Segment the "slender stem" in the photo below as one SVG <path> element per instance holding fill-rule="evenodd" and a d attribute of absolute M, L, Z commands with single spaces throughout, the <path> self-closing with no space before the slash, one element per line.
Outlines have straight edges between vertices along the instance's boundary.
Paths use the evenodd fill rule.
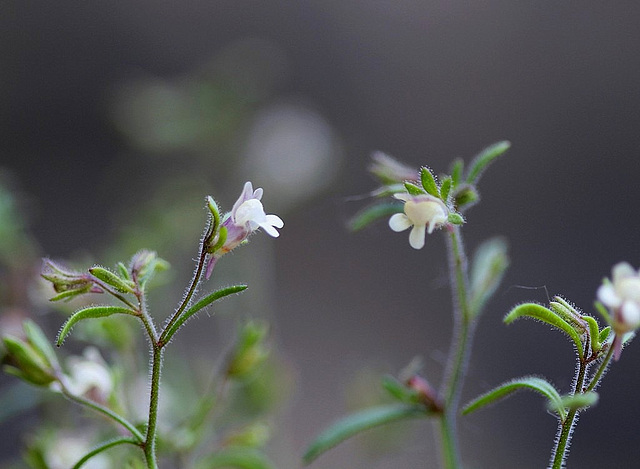
<path fill-rule="evenodd" d="M 165 333 L 170 330 L 173 325 L 178 319 L 182 313 L 190 303 L 193 296 L 197 289 L 197 286 L 202 275 L 206 261 L 207 253 L 205 243 L 203 243 L 201 247 L 200 254 L 196 270 L 186 294 L 180 305 L 164 328 L 160 338 L 160 343 L 163 344 L 166 338 Z"/>
<path fill-rule="evenodd" d="M 157 469 L 157 462 L 155 450 L 157 426 L 160 379 L 162 363 L 163 348 L 154 343 L 153 345 L 152 358 L 151 385 L 150 395 L 149 414 L 147 427 L 147 431 L 144 442 L 144 451 L 148 469 Z"/>
<path fill-rule="evenodd" d="M 447 245 L 449 254 L 453 304 L 453 338 L 446 368 L 446 372 L 441 393 L 444 397 L 444 410 L 440 417 L 439 429 L 443 464 L 446 469 L 453 469 L 461 467 L 456 425 L 459 403 L 459 398 L 466 371 L 474 327 L 472 315 L 469 308 L 467 290 L 467 263 L 458 227 L 451 227 Z"/>
<path fill-rule="evenodd" d="M 597 386 L 608 366 L 610 362 L 613 355 L 614 347 L 610 346 L 605 357 L 601 363 L 598 369 L 592 378 L 590 383 L 586 391 L 588 392 L 593 390 Z"/>
<path fill-rule="evenodd" d="M 122 438 L 118 438 L 107 442 L 94 449 L 88 453 L 83 457 L 74 465 L 72 469 L 80 469 L 84 464 L 86 462 L 94 456 L 112 447 L 122 444 L 128 444 L 139 445 L 139 442 L 134 439 L 124 437 Z"/>
<path fill-rule="evenodd" d="M 571 409 L 564 420 L 559 422 L 558 436 L 554 447 L 552 451 L 552 469 L 562 469 L 568 455 L 568 450 L 574 426 L 576 422 L 576 417 L 578 414 L 578 409 Z M 577 393 L 582 393 L 586 374 L 587 364 L 583 357 L 580 357 L 580 363 L 573 388 L 573 396 Z"/>
<path fill-rule="evenodd" d="M 136 427 L 124 418 L 110 409 L 95 402 L 72 393 L 68 389 L 63 383 L 61 387 L 63 395 L 72 401 L 89 408 L 108 417 L 121 425 L 126 429 L 141 443 L 144 441 L 144 437 Z"/>

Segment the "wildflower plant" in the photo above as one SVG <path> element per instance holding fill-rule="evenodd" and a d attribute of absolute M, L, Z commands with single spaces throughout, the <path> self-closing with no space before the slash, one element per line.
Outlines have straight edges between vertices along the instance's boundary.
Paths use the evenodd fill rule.
<path fill-rule="evenodd" d="M 127 463 L 132 467 L 159 468 L 158 441 L 162 440 L 162 451 L 180 452 L 184 467 L 205 468 L 236 466 L 251 468 L 269 468 L 273 465 L 259 449 L 267 439 L 269 429 L 257 421 L 220 439 L 214 452 L 208 443 L 206 453 L 199 446 L 207 429 L 205 424 L 215 408 L 219 407 L 227 383 L 246 380 L 260 368 L 269 355 L 267 326 L 257 322 L 250 322 L 241 327 L 236 347 L 231 351 L 220 372 L 218 392 L 201 397 L 193 416 L 171 428 L 172 437 L 162 437 L 159 420 L 160 382 L 165 351 L 186 322 L 219 300 L 243 292 L 247 285 L 228 286 L 202 295 L 197 294 L 210 277 L 218 260 L 225 254 L 246 243 L 251 235 L 260 229 L 275 238 L 284 224 L 278 216 L 265 213 L 261 200 L 262 188 L 254 189 L 248 181 L 231 211 L 223 215 L 212 197 L 206 197 L 208 222 L 200 243 L 195 272 L 181 300 L 173 312 L 159 326 L 148 308 L 148 289 L 155 275 L 168 268 L 168 263 L 149 250 L 140 250 L 127 263 L 119 262 L 113 270 L 96 264 L 85 271 L 73 270 L 49 259 L 44 260 L 42 276 L 53 288 L 55 294 L 50 301 L 65 302 L 98 296 L 112 300 L 95 303 L 86 300 L 62 325 L 54 344 L 61 347 L 79 322 L 128 315 L 141 323 L 150 351 L 148 408 L 145 421 L 135 421 L 123 411 L 124 407 L 117 399 L 116 387 L 122 384 L 117 372 L 109 366 L 96 347 L 88 347 L 82 356 L 69 357 L 64 363 L 59 360 L 50 340 L 33 321 L 25 321 L 23 337 L 7 335 L 3 339 L 5 349 L 4 370 L 33 385 L 61 394 L 69 400 L 102 416 L 113 423 L 116 431 L 107 440 L 76 458 L 72 467 L 77 469 L 103 459 L 104 452 L 116 446 L 126 445 L 139 448 L 142 458 Z M 35 467 L 51 467 L 49 460 L 67 460 L 70 456 L 53 456 L 31 452 L 30 460 Z M 187 451 L 195 454 L 187 458 Z"/>
<path fill-rule="evenodd" d="M 567 335 L 574 346 L 578 363 L 570 391 L 563 395 L 544 377 L 526 376 L 510 380 L 461 407 L 460 396 L 464 384 L 476 324 L 499 285 L 509 264 L 506 242 L 501 238 L 493 238 L 481 244 L 470 263 L 467 259 L 462 234 L 468 209 L 479 201 L 478 181 L 487 167 L 510 147 L 509 142 L 499 142 L 483 150 L 466 169 L 462 160 L 453 161 L 450 173 L 439 178 L 426 166 L 416 170 L 380 152 L 374 154 L 370 171 L 383 184 L 370 194 L 376 201 L 355 215 L 351 222 L 352 230 L 360 230 L 378 220 L 387 218 L 389 227 L 396 232 L 409 231 L 409 247 L 419 251 L 425 244 L 427 237 L 439 230 L 444 233 L 448 253 L 452 299 L 453 332 L 443 380 L 437 387 L 415 369 L 403 372 L 399 378 L 387 376 L 382 379 L 382 386 L 395 402 L 363 410 L 339 420 L 319 435 L 309 446 L 303 460 L 309 464 L 324 453 L 345 440 L 366 430 L 400 420 L 423 418 L 433 420 L 439 437 L 441 466 L 448 469 L 463 467 L 456 423 L 461 417 L 522 389 L 534 391 L 546 398 L 548 410 L 558 419 L 558 430 L 552 449 L 549 466 L 554 469 L 565 467 L 570 441 L 579 413 L 596 404 L 598 397 L 596 391 L 612 359 L 618 360 L 624 345 L 628 343 L 640 325 L 640 273 L 624 262 L 613 267 L 612 280 L 605 279 L 597 292 L 595 308 L 606 321 L 602 327 L 593 315 L 585 314 L 561 296 L 555 296 L 548 306 L 532 303 L 519 304 L 503 318 L 506 325 L 526 316 L 547 324 Z"/>

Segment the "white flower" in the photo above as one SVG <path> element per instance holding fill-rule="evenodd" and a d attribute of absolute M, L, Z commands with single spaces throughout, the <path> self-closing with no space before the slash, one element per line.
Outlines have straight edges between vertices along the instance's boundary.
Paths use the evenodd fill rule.
<path fill-rule="evenodd" d="M 448 219 L 449 210 L 442 200 L 427 194 L 414 196 L 407 193 L 394 194 L 395 198 L 405 201 L 404 209 L 404 213 L 394 214 L 389 221 L 389 226 L 393 231 L 400 232 L 412 227 L 409 238 L 410 245 L 415 249 L 421 249 L 425 243 L 425 236 L 427 232 L 431 234 L 435 228 L 439 227 L 446 223 Z"/>
<path fill-rule="evenodd" d="M 251 182 L 246 182 L 240 196 L 234 204 L 232 209 L 224 218 L 222 225 L 227 231 L 225 242 L 212 256 L 207 267 L 205 277 L 209 278 L 218 259 L 223 255 L 234 249 L 242 243 L 254 232 L 261 228 L 269 235 L 273 237 L 278 237 L 279 233 L 276 228 L 281 229 L 284 225 L 283 220 L 278 216 L 274 214 L 266 214 L 263 206 L 261 200 L 263 193 L 263 188 L 258 188 L 254 190 Z"/>
<path fill-rule="evenodd" d="M 88 395 L 94 400 L 100 402 L 105 402 L 108 398 L 112 391 L 114 386 L 113 379 L 106 363 L 97 348 L 93 347 L 89 347 L 85 349 L 82 357 L 73 356 L 69 358 L 67 362 L 69 371 L 65 384 L 71 393 L 79 396 Z"/>
<path fill-rule="evenodd" d="M 612 281 L 607 281 L 598 289 L 597 294 L 598 300 L 612 312 L 612 327 L 616 333 L 615 354 L 615 358 L 618 359 L 620 354 L 622 337 L 625 333 L 633 331 L 640 326 L 640 273 L 636 271 L 626 261 L 615 265 L 612 270 Z"/>

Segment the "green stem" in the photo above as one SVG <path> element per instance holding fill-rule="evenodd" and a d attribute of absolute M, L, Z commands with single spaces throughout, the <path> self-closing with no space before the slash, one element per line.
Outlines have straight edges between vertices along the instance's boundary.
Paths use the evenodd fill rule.
<path fill-rule="evenodd" d="M 107 442 L 94 449 L 88 453 L 74 465 L 72 469 L 80 469 L 84 464 L 86 462 L 94 456 L 112 447 L 122 444 L 128 444 L 139 445 L 139 442 L 134 439 L 128 438 L 119 438 Z"/>
<path fill-rule="evenodd" d="M 444 410 L 440 417 L 439 429 L 443 464 L 446 469 L 453 469 L 461 467 L 456 423 L 459 407 L 459 397 L 463 384 L 466 371 L 474 327 L 469 308 L 467 290 L 468 286 L 467 273 L 467 262 L 458 227 L 451 227 L 447 245 L 449 254 L 453 304 L 453 338 L 446 368 L 445 378 L 441 392 L 444 397 Z"/>
<path fill-rule="evenodd" d="M 563 468 L 568 454 L 569 445 L 578 413 L 578 409 L 571 409 L 568 413 L 565 419 L 559 422 L 558 436 L 552 454 L 552 469 L 559 469 Z M 587 364 L 583 357 L 580 357 L 580 363 L 574 384 L 573 395 L 577 393 L 582 393 L 586 374 Z"/>
<path fill-rule="evenodd" d="M 605 357 L 601 363 L 598 369 L 594 375 L 586 391 L 588 392 L 592 391 L 597 386 L 608 366 L 612 358 L 614 349 L 612 345 L 611 345 Z"/>
<path fill-rule="evenodd" d="M 137 428 L 123 417 L 108 408 L 97 403 L 72 393 L 62 384 L 62 391 L 63 395 L 72 401 L 89 408 L 108 417 L 121 425 L 131 433 L 137 440 L 140 444 L 144 441 L 144 437 Z"/>
<path fill-rule="evenodd" d="M 162 347 L 154 343 L 153 345 L 152 360 L 151 385 L 149 412 L 147 431 L 144 442 L 144 453 L 148 469 L 158 469 L 155 449 L 157 428 L 158 412 L 159 392 L 163 350 Z"/>

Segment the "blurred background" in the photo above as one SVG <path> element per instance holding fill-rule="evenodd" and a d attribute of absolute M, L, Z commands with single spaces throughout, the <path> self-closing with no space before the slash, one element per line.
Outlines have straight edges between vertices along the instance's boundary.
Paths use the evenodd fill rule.
<path fill-rule="evenodd" d="M 442 173 L 456 156 L 468 160 L 487 145 L 507 138 L 513 145 L 507 156 L 495 163 L 480 181 L 481 203 L 469 212 L 464 232 L 468 251 L 490 236 L 503 235 L 509 240 L 512 266 L 479 326 L 463 402 L 514 376 L 542 374 L 566 392 L 575 369 L 571 344 L 560 335 L 530 321 L 503 326 L 502 317 L 516 302 L 541 301 L 560 292 L 588 312 L 602 278 L 622 259 L 640 267 L 640 87 L 640 3 L 468 1 L 431 0 L 205 1 L 52 2 L 4 0 L 0 6 L 0 180 L 22 221 L 14 244 L 3 248 L 2 318 L 22 315 L 34 303 L 26 284 L 40 256 L 113 265 L 143 247 L 154 249 L 172 264 L 170 278 L 154 306 L 159 321 L 171 311 L 190 275 L 205 216 L 203 197 L 209 193 L 228 211 L 247 179 L 265 189 L 264 208 L 286 221 L 278 240 L 257 234 L 249 245 L 222 259 L 211 282 L 247 282 L 251 287 L 244 295 L 224 303 L 219 319 L 201 315 L 187 327 L 174 348 L 204 362 L 225 344 L 238 316 L 269 320 L 275 345 L 285 372 L 269 452 L 278 467 L 295 469 L 307 443 L 333 420 L 378 398 L 380 375 L 398 373 L 414 356 L 421 355 L 429 381 L 439 383 L 450 336 L 450 302 L 443 237 L 438 232 L 420 252 L 409 248 L 406 233 L 396 235 L 383 223 L 357 234 L 348 233 L 345 221 L 367 202 L 353 199 L 376 188 L 365 170 L 372 150 L 382 150 L 416 167 L 425 164 Z M 538 396 L 522 394 L 460 421 L 463 457 L 469 468 L 545 467 L 557 426 Z M 637 397 L 640 344 L 632 343 L 604 380 L 600 404 L 580 417 L 568 467 L 632 467 L 640 458 Z M 419 435 L 404 440 L 356 438 L 320 458 L 311 468 L 436 468 L 438 459 L 429 422 L 409 425 Z M 2 423 L 4 458 L 15 456 L 39 416 L 33 408 Z M 64 316 L 42 316 L 45 305 L 27 314 L 50 327 L 52 339 Z"/>

